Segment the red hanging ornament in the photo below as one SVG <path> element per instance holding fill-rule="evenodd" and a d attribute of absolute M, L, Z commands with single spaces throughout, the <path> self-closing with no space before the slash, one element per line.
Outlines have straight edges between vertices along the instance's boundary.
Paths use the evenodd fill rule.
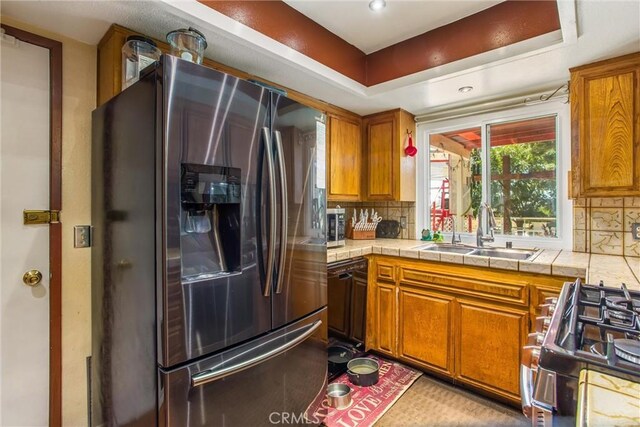
<path fill-rule="evenodd" d="M 417 153 L 417 149 L 413 144 L 412 135 L 412 131 L 407 130 L 407 135 L 408 145 L 405 149 L 405 154 L 411 157 L 415 156 Z"/>

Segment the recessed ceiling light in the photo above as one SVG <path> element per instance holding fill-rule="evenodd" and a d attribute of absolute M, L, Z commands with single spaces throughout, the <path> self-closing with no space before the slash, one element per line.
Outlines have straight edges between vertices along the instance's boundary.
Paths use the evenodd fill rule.
<path fill-rule="evenodd" d="M 386 6 L 386 1 L 384 0 L 372 0 L 369 4 L 369 8 L 373 11 L 379 11 L 385 8 Z"/>
<path fill-rule="evenodd" d="M 473 86 L 463 86 L 458 89 L 458 91 L 462 93 L 466 93 L 472 91 L 474 89 Z"/>

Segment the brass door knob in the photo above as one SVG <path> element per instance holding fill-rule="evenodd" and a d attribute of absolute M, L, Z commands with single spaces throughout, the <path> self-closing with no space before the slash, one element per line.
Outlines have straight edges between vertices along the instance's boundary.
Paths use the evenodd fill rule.
<path fill-rule="evenodd" d="M 23 280 L 24 284 L 28 286 L 32 286 L 32 287 L 37 285 L 41 282 L 42 278 L 42 274 L 40 271 L 36 270 L 30 270 L 23 274 Z"/>

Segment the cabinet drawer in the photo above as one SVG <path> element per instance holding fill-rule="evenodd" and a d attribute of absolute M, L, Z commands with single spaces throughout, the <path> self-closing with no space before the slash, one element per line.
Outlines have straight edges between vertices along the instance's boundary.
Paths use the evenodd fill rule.
<path fill-rule="evenodd" d="M 375 276 L 377 280 L 387 281 L 391 281 L 395 282 L 396 278 L 394 265 L 381 263 L 376 263 L 376 276 Z"/>
<path fill-rule="evenodd" d="M 561 287 L 556 288 L 550 287 L 532 286 L 531 291 L 531 305 L 537 314 L 540 312 L 540 305 L 544 303 L 545 298 L 550 297 L 555 297 L 557 298 L 561 291 Z"/>
<path fill-rule="evenodd" d="M 400 267 L 400 283 L 403 283 L 420 286 L 446 292 L 484 298 L 491 300 L 520 305 L 528 305 L 528 300 L 527 283 L 518 283 L 513 281 L 503 280 L 498 282 L 499 277 L 493 277 L 492 280 L 484 280 L 476 278 L 471 278 L 460 275 L 453 276 L 436 272 L 429 272 L 412 268 Z"/>

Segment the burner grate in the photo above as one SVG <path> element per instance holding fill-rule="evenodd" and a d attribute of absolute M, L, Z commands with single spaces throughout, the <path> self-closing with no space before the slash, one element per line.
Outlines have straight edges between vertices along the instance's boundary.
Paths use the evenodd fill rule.
<path fill-rule="evenodd" d="M 578 302 L 580 314 L 579 315 L 579 320 L 587 324 L 592 324 L 601 327 L 605 330 L 609 330 L 640 336 L 640 297 L 633 297 L 624 283 L 619 289 L 606 288 L 602 286 L 596 288 L 588 285 L 584 285 L 581 293 L 581 297 Z"/>
<path fill-rule="evenodd" d="M 571 287 L 562 311 L 562 315 L 556 343 L 569 354 L 600 365 L 624 371 L 637 371 L 637 363 L 640 357 L 616 347 L 615 342 L 631 342 L 640 344 L 640 292 L 634 291 L 630 292 L 624 284 L 619 288 L 604 287 L 602 283 L 598 286 L 584 285 L 577 281 Z"/>

